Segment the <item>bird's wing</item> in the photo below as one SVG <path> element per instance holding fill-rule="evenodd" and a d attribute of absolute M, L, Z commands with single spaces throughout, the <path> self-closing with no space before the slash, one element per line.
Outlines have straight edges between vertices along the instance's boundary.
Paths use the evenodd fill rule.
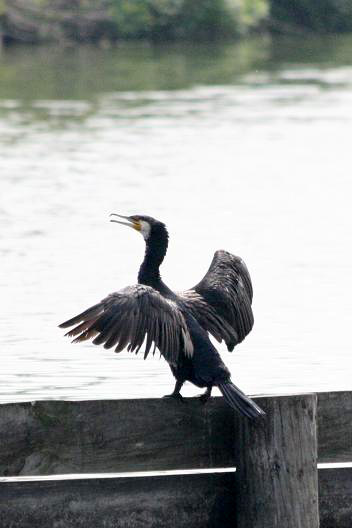
<path fill-rule="evenodd" d="M 147 356 L 154 342 L 153 355 L 156 347 L 170 364 L 176 364 L 180 352 L 190 357 L 193 353 L 193 346 L 183 314 L 174 302 L 163 297 L 151 287 L 138 284 L 111 294 L 99 303 L 58 326 L 65 328 L 80 324 L 65 334 L 72 337 L 77 336 L 73 342 L 78 342 L 94 338 L 93 344 L 104 344 L 105 348 L 115 347 L 115 352 L 119 352 L 127 347 L 128 351 L 138 353 L 146 337 L 144 359 Z"/>
<path fill-rule="evenodd" d="M 242 259 L 223 250 L 215 251 L 214 256 L 209 269 L 204 277 L 195 287 L 180 294 L 187 307 L 200 324 L 220 342 L 224 339 L 226 343 L 228 350 L 232 351 L 235 345 L 241 342 L 253 327 L 254 320 L 251 306 L 253 294 L 251 279 L 247 268 Z"/>

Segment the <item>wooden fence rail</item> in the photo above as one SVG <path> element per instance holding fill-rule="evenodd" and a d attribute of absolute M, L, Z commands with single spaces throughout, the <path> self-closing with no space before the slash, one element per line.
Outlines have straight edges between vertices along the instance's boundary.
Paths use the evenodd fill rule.
<path fill-rule="evenodd" d="M 223 528 L 249 525 L 281 528 L 283 519 L 300 499 L 298 495 L 284 513 L 268 512 L 267 501 L 251 501 L 247 498 L 260 497 L 263 489 L 272 486 L 269 498 L 282 489 L 290 489 L 291 483 L 285 478 L 292 470 L 298 480 L 302 468 L 303 486 L 314 486 L 314 467 L 306 473 L 307 461 L 302 454 L 309 452 L 298 444 L 313 440 L 310 424 L 314 422 L 314 396 L 299 395 L 256 398 L 257 403 L 269 411 L 269 424 L 257 427 L 236 416 L 220 398 L 213 398 L 205 407 L 193 398 L 183 403 L 155 399 L 70 402 L 54 401 L 0 405 L 0 476 L 0 528 L 35 526 L 39 528 L 63 527 L 150 528 L 165 527 L 184 528 Z M 318 462 L 352 462 L 352 392 L 318 393 L 317 406 Z M 352 528 L 352 467 L 319 469 L 320 528 Z M 180 469 L 229 468 L 238 467 L 238 472 L 131 477 L 60 479 L 17 481 L 10 477 L 19 477 L 65 474 L 153 471 Z M 266 458 L 265 446 L 270 446 L 262 474 L 256 474 L 257 491 L 248 489 L 246 470 L 257 471 L 256 457 Z M 249 510 L 273 516 L 261 524 L 256 519 L 240 518 L 247 500 Z M 300 437 L 301 431 L 294 431 L 296 420 L 303 415 L 304 440 Z M 285 527 L 316 527 L 311 519 L 308 524 L 286 523 Z M 314 517 L 314 492 L 306 506 Z M 301 449 L 301 455 L 294 453 L 295 445 Z M 285 417 L 285 423 L 276 420 L 279 415 Z M 312 461 L 314 452 L 306 456 Z M 289 437 L 292 445 L 288 448 Z"/>
<path fill-rule="evenodd" d="M 237 466 L 234 440 L 238 435 L 239 419 L 221 398 L 213 398 L 204 406 L 194 398 L 188 398 L 184 404 L 170 400 L 151 399 L 90 401 L 44 401 L 0 405 L 0 476 L 37 475 L 72 473 L 116 472 L 231 467 Z M 318 429 L 318 462 L 352 462 L 352 392 L 318 393 L 317 411 Z M 259 405 L 265 405 L 266 398 L 254 398 Z"/>
<path fill-rule="evenodd" d="M 78 478 L 74 480 L 54 480 L 15 482 L 0 482 L 0 527 L 5 528 L 87 528 L 91 527 L 118 528 L 236 528 L 236 486 L 237 482 L 235 473 L 212 473 L 187 475 L 105 478 Z M 352 467 L 344 468 L 319 470 L 319 492 L 320 528 L 351 528 L 352 510 Z"/>

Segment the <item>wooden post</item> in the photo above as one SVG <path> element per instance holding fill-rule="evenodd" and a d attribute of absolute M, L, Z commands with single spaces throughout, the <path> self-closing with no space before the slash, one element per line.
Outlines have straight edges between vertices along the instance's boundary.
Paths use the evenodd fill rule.
<path fill-rule="evenodd" d="M 261 423 L 252 422 L 239 417 L 239 437 L 236 441 L 237 459 L 237 487 L 236 492 L 237 528 L 319 528 L 317 461 L 316 418 L 317 396 L 312 394 L 287 397 L 261 398 L 257 400 L 259 404 L 267 413 L 267 419 Z"/>

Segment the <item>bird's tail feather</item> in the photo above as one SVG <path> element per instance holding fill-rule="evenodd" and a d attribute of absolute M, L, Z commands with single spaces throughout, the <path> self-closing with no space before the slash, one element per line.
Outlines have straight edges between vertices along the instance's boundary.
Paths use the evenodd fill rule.
<path fill-rule="evenodd" d="M 237 387 L 231 382 L 225 382 L 223 383 L 219 383 L 218 386 L 225 400 L 230 406 L 244 415 L 250 419 L 253 419 L 265 416 L 265 412 L 249 398 Z"/>

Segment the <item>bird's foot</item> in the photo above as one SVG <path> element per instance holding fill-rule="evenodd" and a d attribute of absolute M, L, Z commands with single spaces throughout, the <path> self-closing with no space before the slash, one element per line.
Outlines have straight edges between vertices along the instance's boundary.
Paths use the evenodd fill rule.
<path fill-rule="evenodd" d="M 208 401 L 211 395 L 212 388 L 210 386 L 204 393 L 198 396 L 198 398 L 201 403 L 206 404 Z"/>
<path fill-rule="evenodd" d="M 184 402 L 184 400 L 183 396 L 179 393 L 172 393 L 168 395 L 164 395 L 163 398 L 167 398 L 170 399 L 172 398 L 179 401 Z"/>
<path fill-rule="evenodd" d="M 198 399 L 202 404 L 206 404 L 208 401 L 210 397 L 211 396 L 206 393 L 202 393 L 204 394 L 198 395 Z"/>

